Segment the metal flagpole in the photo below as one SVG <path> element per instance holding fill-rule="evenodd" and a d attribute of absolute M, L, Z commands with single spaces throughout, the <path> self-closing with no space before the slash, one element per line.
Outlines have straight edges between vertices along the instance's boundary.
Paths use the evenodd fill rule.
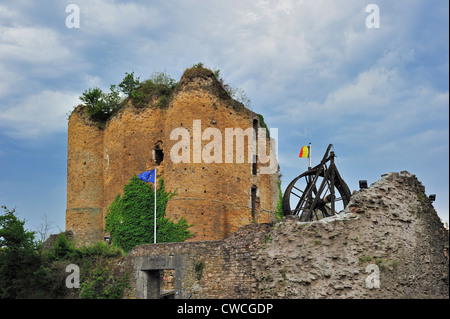
<path fill-rule="evenodd" d="M 154 172 L 155 176 L 154 177 L 154 209 L 154 243 L 156 243 L 156 168 L 155 166 Z"/>
<path fill-rule="evenodd" d="M 310 170 L 312 166 L 311 165 L 311 143 L 309 143 L 309 153 L 308 151 L 309 155 L 308 153 L 309 157 L 309 168 Z"/>

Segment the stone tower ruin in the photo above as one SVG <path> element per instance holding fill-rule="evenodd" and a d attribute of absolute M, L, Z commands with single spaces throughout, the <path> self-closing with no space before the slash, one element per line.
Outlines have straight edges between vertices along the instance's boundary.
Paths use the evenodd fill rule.
<path fill-rule="evenodd" d="M 70 116 L 68 126 L 68 159 L 66 229 L 72 231 L 77 242 L 92 242 L 103 240 L 105 217 L 108 207 L 132 176 L 157 167 L 157 179 L 164 178 L 165 190 L 178 193 L 167 203 L 166 216 L 177 222 L 182 216 L 192 225 L 190 231 L 196 234 L 191 240 L 213 240 L 225 238 L 242 226 L 255 222 L 264 223 L 274 220 L 279 196 L 279 173 L 273 148 L 274 139 L 259 133 L 265 125 L 261 116 L 249 110 L 228 95 L 210 70 L 199 68 L 186 70 L 179 82 L 166 107 L 159 107 L 156 99 L 151 99 L 145 106 L 136 107 L 128 100 L 103 126 L 91 121 L 85 111 L 85 106 L 79 105 Z M 248 146 L 253 138 L 258 149 L 265 149 L 266 161 L 262 161 L 250 153 Z M 184 150 L 179 148 L 182 137 L 177 132 L 185 132 Z M 207 148 L 214 136 L 217 148 Z M 228 161 L 230 154 L 230 138 L 234 146 L 231 153 L 232 162 Z M 173 161 L 181 153 L 185 156 L 183 161 Z M 237 148 L 239 139 L 244 141 L 243 147 Z M 249 155 L 257 160 L 248 162 Z M 253 133 L 238 136 L 238 132 Z M 221 132 L 221 141 L 216 135 Z M 211 163 L 211 154 L 216 157 Z M 237 157 L 240 152 L 244 159 Z"/>

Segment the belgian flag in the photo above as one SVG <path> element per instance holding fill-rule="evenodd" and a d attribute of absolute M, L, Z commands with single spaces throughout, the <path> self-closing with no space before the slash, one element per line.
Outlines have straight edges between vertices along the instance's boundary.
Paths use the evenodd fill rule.
<path fill-rule="evenodd" d="M 310 157 L 310 153 L 309 146 L 303 146 L 301 149 L 300 154 L 299 152 L 299 157 L 302 158 L 308 158 Z"/>

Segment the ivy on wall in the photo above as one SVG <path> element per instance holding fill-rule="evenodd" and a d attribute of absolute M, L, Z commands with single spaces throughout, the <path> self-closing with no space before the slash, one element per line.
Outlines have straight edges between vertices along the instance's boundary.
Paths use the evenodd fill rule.
<path fill-rule="evenodd" d="M 154 242 L 154 186 L 146 182 L 142 181 L 135 175 L 131 179 L 129 183 L 124 186 L 124 193 L 122 197 L 119 193 L 107 210 L 105 229 L 111 235 L 113 244 L 127 251 L 138 245 L 152 243 Z M 156 210 L 156 235 L 158 243 L 184 241 L 194 235 L 187 229 L 193 225 L 189 225 L 184 217 L 175 222 L 165 217 L 166 206 L 169 199 L 177 194 L 165 191 L 163 179 L 159 179 L 159 185 L 157 189 Z"/>

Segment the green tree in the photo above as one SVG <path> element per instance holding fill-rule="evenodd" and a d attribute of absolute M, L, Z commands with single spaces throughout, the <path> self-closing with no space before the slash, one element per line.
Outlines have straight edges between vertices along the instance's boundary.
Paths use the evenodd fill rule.
<path fill-rule="evenodd" d="M 87 113 L 92 120 L 99 122 L 105 122 L 111 115 L 115 109 L 117 109 L 122 101 L 119 90 L 116 85 L 110 85 L 110 93 L 104 93 L 101 89 L 96 87 L 85 90 L 79 98 L 86 105 L 87 109 Z"/>
<path fill-rule="evenodd" d="M 2 252 L 9 251 L 17 251 L 23 249 L 28 250 L 32 250 L 35 248 L 34 237 L 34 232 L 25 231 L 24 227 L 25 221 L 23 220 L 19 220 L 15 215 L 15 208 L 11 211 L 5 206 L 1 206 L 4 211 L 4 215 L 0 216 L 0 249 L 2 249 Z"/>
<path fill-rule="evenodd" d="M 120 96 L 120 91 L 116 85 L 110 85 L 110 92 L 108 93 L 103 94 L 103 98 L 109 108 L 108 112 L 111 113 L 116 109 L 118 108 L 121 103 L 123 99 Z"/>
<path fill-rule="evenodd" d="M 110 115 L 111 111 L 110 107 L 104 98 L 104 94 L 100 88 L 94 87 L 96 88 L 90 88 L 82 93 L 82 96 L 79 97 L 81 101 L 85 103 L 87 109 L 87 113 L 92 120 L 96 121 L 105 122 Z"/>
<path fill-rule="evenodd" d="M 118 194 L 115 199 L 108 208 L 106 219 L 106 229 L 112 237 L 113 245 L 120 247 L 126 251 L 130 250 L 137 245 L 148 243 L 153 243 L 154 235 L 154 186 L 140 180 L 137 176 L 133 176 L 128 184 L 124 186 L 124 196 Z M 157 193 L 157 225 L 157 243 L 183 241 L 193 235 L 188 229 L 191 225 L 187 223 L 186 219 L 182 218 L 176 223 L 165 217 L 166 202 L 176 194 L 164 191 L 164 181 L 160 178 Z"/>
<path fill-rule="evenodd" d="M 135 80 L 134 76 L 134 72 L 128 73 L 126 71 L 126 75 L 123 80 L 119 85 L 123 93 L 127 95 L 127 96 L 131 96 L 133 92 L 137 90 L 141 84 L 141 83 L 138 76 Z"/>
<path fill-rule="evenodd" d="M 82 96 L 79 97 L 81 101 L 85 103 L 85 105 L 89 108 L 95 108 L 100 101 L 101 101 L 103 94 L 102 90 L 100 88 L 94 87 L 95 88 L 90 88 L 82 93 Z"/>
<path fill-rule="evenodd" d="M 45 280 L 47 275 L 46 269 L 41 267 L 39 255 L 36 249 L 36 244 L 34 238 L 34 232 L 27 231 L 24 227 L 25 221 L 18 219 L 15 215 L 15 210 L 8 210 L 6 206 L 2 206 L 4 214 L 0 216 L 0 298 L 26 298 L 41 297 L 42 290 L 46 284 Z"/>

